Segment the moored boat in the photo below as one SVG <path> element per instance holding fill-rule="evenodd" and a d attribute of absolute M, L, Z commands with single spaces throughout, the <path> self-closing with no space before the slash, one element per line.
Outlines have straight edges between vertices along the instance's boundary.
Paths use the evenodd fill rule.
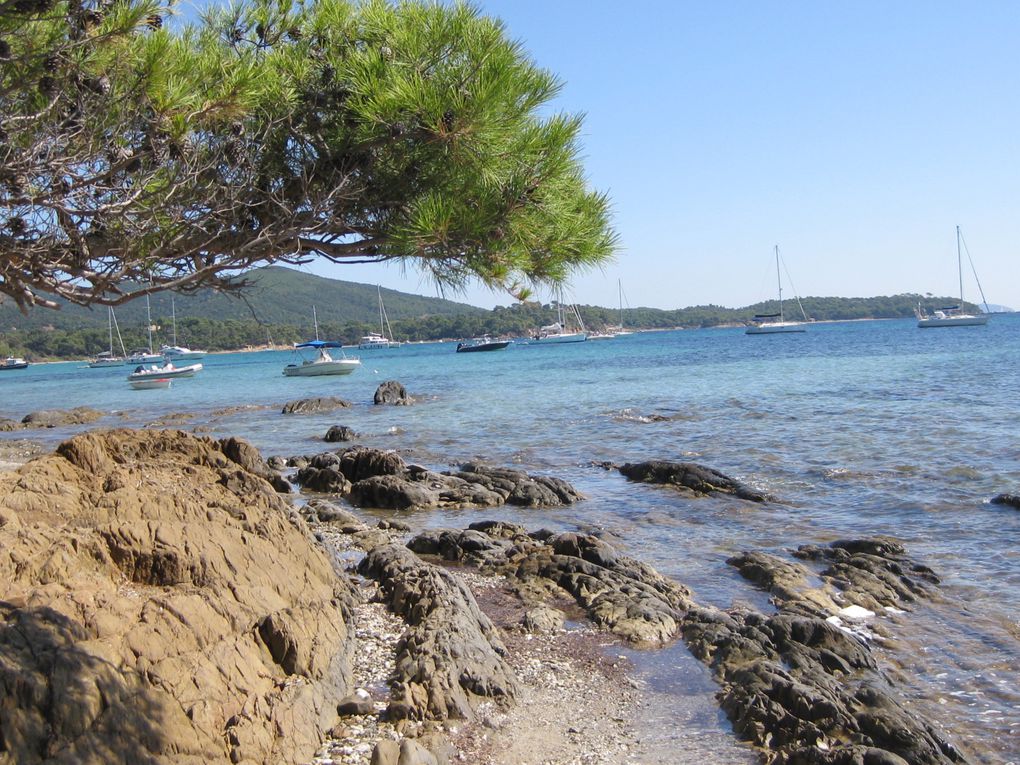
<path fill-rule="evenodd" d="M 361 360 L 354 358 L 348 358 L 341 352 L 341 358 L 334 358 L 326 349 L 341 349 L 343 344 L 333 341 L 314 340 L 295 345 L 295 350 L 303 348 L 309 348 L 317 351 L 316 358 L 303 360 L 299 363 L 288 364 L 283 370 L 283 376 L 306 376 L 347 375 L 352 373 L 361 366 Z"/>
<path fill-rule="evenodd" d="M 458 343 L 456 349 L 456 353 L 479 352 L 484 352 L 500 350 L 504 349 L 510 345 L 511 340 L 495 340 L 486 336 L 463 341 Z"/>
<path fill-rule="evenodd" d="M 745 333 L 750 335 L 759 334 L 798 333 L 806 332 L 806 324 L 798 321 L 789 321 L 785 318 L 782 293 L 782 283 L 778 245 L 774 247 L 777 277 L 779 312 L 768 314 L 756 314 L 753 318 L 751 324 L 747 326 Z M 805 322 L 809 321 L 798 297 L 797 302 Z"/>
<path fill-rule="evenodd" d="M 8 356 L 0 365 L 0 370 L 13 370 L 26 368 L 30 364 L 26 360 L 20 357 Z"/>
<path fill-rule="evenodd" d="M 201 363 L 180 367 L 175 366 L 170 361 L 162 365 L 155 365 L 147 368 L 140 364 L 128 377 L 129 382 L 160 379 L 175 379 L 192 377 L 204 367 Z"/>
<path fill-rule="evenodd" d="M 988 314 L 970 314 L 965 309 L 963 290 L 963 277 L 960 227 L 956 226 L 956 230 L 959 285 L 959 302 L 955 305 L 942 307 L 929 314 L 919 302 L 915 310 L 918 328 L 926 328 L 960 326 L 985 326 L 988 321 Z M 984 295 L 971 260 L 971 266 L 984 302 Z"/>
<path fill-rule="evenodd" d="M 130 380 L 128 381 L 133 389 L 165 389 L 171 387 L 172 379 L 164 377 L 153 377 L 151 378 L 145 378 Z"/>

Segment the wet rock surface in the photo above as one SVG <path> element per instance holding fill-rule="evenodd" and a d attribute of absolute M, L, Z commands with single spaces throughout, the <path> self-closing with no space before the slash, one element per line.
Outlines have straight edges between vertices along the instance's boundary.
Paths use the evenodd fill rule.
<path fill-rule="evenodd" d="M 379 405 L 410 405 L 414 403 L 414 399 L 408 394 L 404 386 L 397 381 L 390 380 L 379 385 L 374 395 L 374 404 Z"/>
<path fill-rule="evenodd" d="M 339 442 L 348 442 L 357 439 L 357 434 L 353 429 L 348 426 L 340 425 L 334 425 L 328 429 L 324 436 L 324 441 L 332 443 Z"/>
<path fill-rule="evenodd" d="M 595 624 L 629 641 L 661 643 L 676 637 L 690 594 L 687 589 L 663 577 L 646 565 L 620 554 L 608 544 L 590 535 L 571 533 L 556 534 L 540 531 L 528 535 L 522 527 L 502 522 L 482 522 L 463 531 L 435 530 L 418 535 L 409 542 L 409 547 L 419 553 L 438 555 L 447 560 L 465 562 L 505 575 L 517 583 L 518 592 L 525 602 L 539 603 L 551 596 L 575 601 Z"/>
<path fill-rule="evenodd" d="M 1000 493 L 990 500 L 992 504 L 1000 504 L 1009 506 L 1020 510 L 1020 494 L 1012 493 Z"/>
<path fill-rule="evenodd" d="M 440 567 L 424 562 L 406 547 L 390 544 L 371 549 L 359 566 L 359 572 L 378 581 L 391 609 L 407 621 L 408 627 L 399 646 L 387 715 L 392 719 L 471 719 L 474 715 L 474 707 L 485 698 L 512 698 L 518 690 L 518 682 L 503 658 L 505 649 L 489 619 L 479 609 L 472 594 L 462 581 Z"/>
<path fill-rule="evenodd" d="M 805 559 L 824 562 L 832 591 L 814 591 L 808 584 L 814 572 L 803 564 L 760 553 L 746 553 L 729 560 L 744 576 L 774 594 L 783 611 L 769 616 L 752 610 L 723 611 L 698 605 L 689 591 L 592 536 L 572 533 L 529 532 L 515 525 L 491 520 L 462 530 L 433 530 L 414 537 L 408 545 L 415 551 L 505 574 L 515 584 L 518 597 L 531 605 L 524 620 L 527 629 L 545 630 L 552 609 L 546 601 L 570 597 L 595 624 L 633 642 L 665 642 L 680 633 L 694 655 L 710 667 L 720 687 L 719 701 L 739 736 L 761 748 L 769 762 L 816 764 L 909 762 L 930 765 L 962 761 L 962 757 L 932 724 L 909 711 L 892 681 L 882 673 L 867 643 L 829 616 L 854 598 L 868 602 L 902 603 L 931 588 L 938 578 L 927 568 L 908 560 L 902 547 L 889 539 L 839 541 L 826 548 L 805 547 L 799 552 Z M 897 590 L 887 577 L 905 577 Z"/>
<path fill-rule="evenodd" d="M 352 406 L 351 402 L 335 397 L 317 397 L 291 401 L 286 403 L 282 409 L 282 414 L 307 414 L 329 412 L 342 408 L 348 408 Z"/>
<path fill-rule="evenodd" d="M 69 410 L 41 410 L 29 413 L 19 421 L 6 418 L 0 419 L 0 431 L 9 431 L 39 428 L 51 428 L 72 425 L 90 424 L 105 416 L 103 412 L 87 407 L 77 407 Z"/>
<path fill-rule="evenodd" d="M 728 494 L 743 499 L 756 502 L 768 502 L 768 496 L 714 469 L 695 463 L 683 462 L 647 461 L 639 463 L 628 463 L 618 467 L 622 475 L 633 481 L 668 485 L 697 495 Z"/>
<path fill-rule="evenodd" d="M 84 433 L 0 479 L 0 742 L 0 758 L 23 765 L 56 761 L 84 763 L 274 763 L 308 758 L 334 720 L 337 702 L 351 690 L 348 666 L 350 591 L 301 522 L 261 474 L 260 459 L 243 441 L 219 442 L 174 431 L 115 431 Z"/>
<path fill-rule="evenodd" d="M 306 466 L 299 469 L 295 479 L 308 490 L 344 495 L 355 507 L 405 510 L 463 507 L 491 507 L 507 504 L 525 507 L 552 507 L 571 504 L 584 498 L 569 483 L 555 477 L 530 475 L 522 471 L 471 463 L 461 466 L 460 470 L 437 473 L 416 465 L 409 465 L 396 453 L 361 447 L 353 447 L 347 450 L 323 453 L 308 459 Z"/>

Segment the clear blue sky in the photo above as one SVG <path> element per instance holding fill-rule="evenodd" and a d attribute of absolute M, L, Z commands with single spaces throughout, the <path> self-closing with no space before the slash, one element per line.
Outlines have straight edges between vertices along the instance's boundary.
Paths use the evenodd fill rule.
<path fill-rule="evenodd" d="M 537 63 L 559 75 L 565 84 L 555 109 L 586 114 L 583 142 L 590 184 L 610 194 L 622 246 L 615 264 L 572 280 L 573 297 L 580 303 L 616 305 L 619 278 L 630 305 L 669 308 L 708 303 L 737 307 L 774 297 L 773 245 L 778 244 L 800 295 L 869 296 L 910 292 L 956 294 L 955 225 L 960 224 L 989 302 L 1020 307 L 1020 2 L 828 2 L 748 0 L 741 2 L 615 2 L 568 0 L 486 0 L 477 6 L 504 21 L 510 37 L 521 41 Z M 308 269 L 323 275 L 424 294 L 436 294 L 432 284 L 392 266 L 348 267 L 316 264 Z M 459 298 L 485 307 L 512 302 L 479 286 Z M 979 297 L 972 278 L 964 282 L 967 299 Z"/>

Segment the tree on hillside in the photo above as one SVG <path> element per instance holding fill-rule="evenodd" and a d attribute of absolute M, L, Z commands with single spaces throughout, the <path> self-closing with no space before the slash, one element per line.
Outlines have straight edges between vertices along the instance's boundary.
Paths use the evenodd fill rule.
<path fill-rule="evenodd" d="M 341 263 L 397 261 L 422 269 L 441 286 L 459 287 L 472 278 L 523 294 L 527 284 L 561 281 L 571 272 L 606 261 L 615 249 L 606 196 L 587 189 L 578 157 L 578 116 L 538 114 L 560 88 L 557 80 L 528 59 L 520 45 L 507 39 L 501 24 L 464 5 L 381 2 L 245 0 L 229 8 L 213 10 L 197 24 L 172 31 L 158 0 L 0 0 L 0 289 L 24 310 L 33 305 L 55 306 L 55 296 L 80 304 L 117 304 L 146 292 L 237 286 L 227 278 L 254 265 L 324 257 Z"/>

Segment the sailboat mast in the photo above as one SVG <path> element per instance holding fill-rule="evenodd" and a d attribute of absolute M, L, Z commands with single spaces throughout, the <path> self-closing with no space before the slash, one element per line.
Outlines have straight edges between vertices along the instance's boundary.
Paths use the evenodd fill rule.
<path fill-rule="evenodd" d="M 618 279 L 619 305 L 619 324 L 621 331 L 624 327 L 623 318 L 623 300 L 622 285 L 622 281 Z"/>
<path fill-rule="evenodd" d="M 152 326 L 149 294 L 146 294 L 146 304 L 147 326 L 148 351 L 151 355 L 152 352 Z"/>
<path fill-rule="evenodd" d="M 317 322 L 317 318 L 315 306 L 313 304 L 313 320 L 314 328 L 315 340 L 319 340 L 319 334 Z"/>
<path fill-rule="evenodd" d="M 779 258 L 778 245 L 774 245 L 777 273 L 777 279 L 779 300 L 780 318 L 780 322 L 784 321 L 783 309 L 781 276 Z"/>
<path fill-rule="evenodd" d="M 108 306 L 108 314 L 109 336 L 109 345 L 110 355 L 113 356 L 114 347 L 113 344 L 113 311 L 112 306 Z"/>
<path fill-rule="evenodd" d="M 171 296 L 172 316 L 172 323 L 173 345 L 177 347 L 178 341 L 177 342 L 176 326 L 175 303 L 174 298 L 175 297 Z"/>
<path fill-rule="evenodd" d="M 960 305 L 960 310 L 963 311 L 963 305 L 964 301 L 963 294 L 962 264 L 961 247 L 960 240 L 961 242 L 960 228 L 957 224 L 956 229 L 957 248 L 958 256 L 958 267 L 959 283 Z"/>

